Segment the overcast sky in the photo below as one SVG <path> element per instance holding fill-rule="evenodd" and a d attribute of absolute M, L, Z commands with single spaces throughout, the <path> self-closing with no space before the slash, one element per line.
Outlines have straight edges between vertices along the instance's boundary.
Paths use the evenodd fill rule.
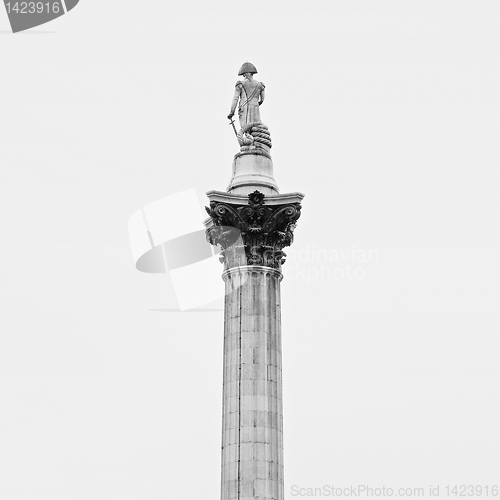
<path fill-rule="evenodd" d="M 11 35 L 6 12 L 0 12 L 2 77 L 0 83 L 0 208 L 0 499 L 5 500 L 143 500 L 218 498 L 220 486 L 223 300 L 203 306 L 210 311 L 180 312 L 169 276 L 144 274 L 135 269 L 128 238 L 127 222 L 133 213 L 157 199 L 196 187 L 202 206 L 205 191 L 226 189 L 237 144 L 227 119 L 239 67 L 247 59 L 258 67 L 257 79 L 266 83 L 266 99 L 260 114 L 272 133 L 275 177 L 282 193 L 300 191 L 306 195 L 282 282 L 282 305 L 286 500 L 294 498 L 292 487 L 348 486 L 354 484 L 403 488 L 445 485 L 498 485 L 500 465 L 499 341 L 500 161 L 500 4 L 493 0 L 331 1 L 288 2 L 152 2 L 124 0 L 82 1 L 70 13 L 29 32 Z"/>

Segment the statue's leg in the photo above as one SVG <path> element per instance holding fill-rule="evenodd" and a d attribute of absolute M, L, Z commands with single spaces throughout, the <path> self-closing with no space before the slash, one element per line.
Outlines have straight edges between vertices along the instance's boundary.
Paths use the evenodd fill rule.
<path fill-rule="evenodd" d="M 249 107 L 247 114 L 248 120 L 248 122 L 260 122 L 260 110 L 258 104 L 250 104 Z"/>
<path fill-rule="evenodd" d="M 247 108 L 246 106 L 244 107 L 240 107 L 238 110 L 239 119 L 240 125 L 240 129 L 241 127 L 242 129 L 247 122 L 246 118 L 247 112 Z"/>

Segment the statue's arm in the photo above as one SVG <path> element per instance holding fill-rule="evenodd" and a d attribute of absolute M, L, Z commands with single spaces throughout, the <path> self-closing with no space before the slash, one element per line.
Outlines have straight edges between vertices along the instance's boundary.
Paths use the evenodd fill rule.
<path fill-rule="evenodd" d="M 265 86 L 261 81 L 261 90 L 260 94 L 259 107 L 264 102 L 265 96 Z"/>
<path fill-rule="evenodd" d="M 230 113 L 228 116 L 228 119 L 231 119 L 235 112 L 240 97 L 241 87 L 241 82 L 237 82 L 236 84 L 232 102 Z"/>

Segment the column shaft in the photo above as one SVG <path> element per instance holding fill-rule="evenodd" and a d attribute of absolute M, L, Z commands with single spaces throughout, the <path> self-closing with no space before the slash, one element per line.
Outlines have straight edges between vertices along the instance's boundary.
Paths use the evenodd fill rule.
<path fill-rule="evenodd" d="M 282 276 L 278 270 L 262 266 L 244 266 L 226 271 L 223 276 L 226 288 L 225 309 L 224 354 L 221 500 L 284 500 L 283 454 L 282 367 L 280 304 L 280 283 Z"/>

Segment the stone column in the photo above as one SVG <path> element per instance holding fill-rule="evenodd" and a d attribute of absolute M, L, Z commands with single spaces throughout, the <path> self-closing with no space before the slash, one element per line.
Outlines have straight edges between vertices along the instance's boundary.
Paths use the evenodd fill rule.
<path fill-rule="evenodd" d="M 283 500 L 283 440 L 281 328 L 280 317 L 280 282 L 283 276 L 277 269 L 261 266 L 245 266 L 227 270 L 223 276 L 226 288 L 224 342 L 223 422 L 222 451 L 222 500 L 248 500 L 252 499 Z"/>
<path fill-rule="evenodd" d="M 281 319 L 280 283 L 282 279 L 281 267 L 287 257 L 282 249 L 292 243 L 295 224 L 300 216 L 302 193 L 267 195 L 258 190 L 247 193 L 253 187 L 263 188 L 261 183 L 251 187 L 250 180 L 244 179 L 247 184 L 239 187 L 237 192 L 226 193 L 214 191 L 207 193 L 210 200 L 209 219 L 206 223 L 208 240 L 213 244 L 222 246 L 221 260 L 224 264 L 223 278 L 226 286 L 224 340 L 222 458 L 221 500 L 284 500 L 282 382 Z M 269 186 L 269 193 L 277 192 L 274 187 Z"/>

